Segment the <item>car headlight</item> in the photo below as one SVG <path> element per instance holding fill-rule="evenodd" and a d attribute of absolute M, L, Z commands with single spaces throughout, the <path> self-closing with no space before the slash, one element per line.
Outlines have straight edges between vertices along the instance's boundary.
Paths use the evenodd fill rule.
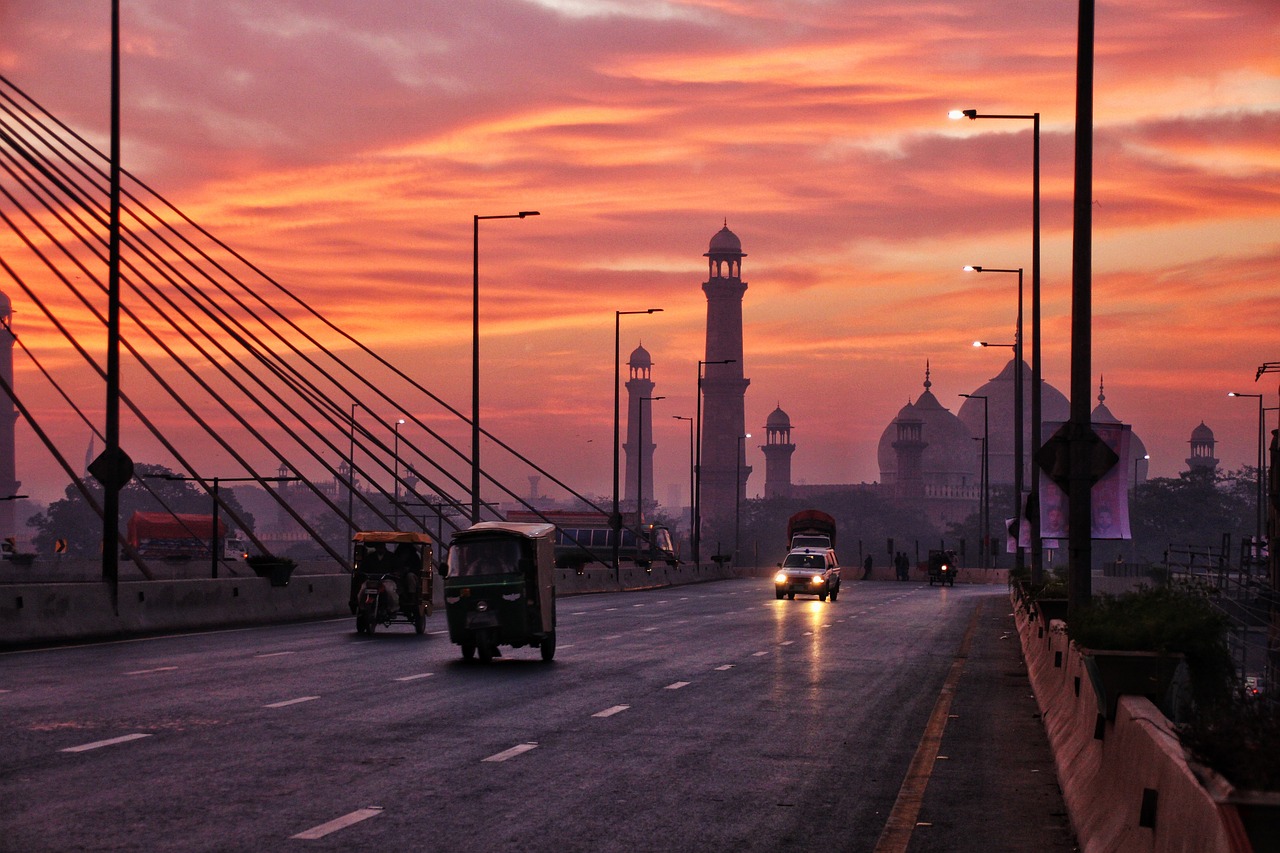
<path fill-rule="evenodd" d="M 775 575 L 774 582 L 777 584 L 782 584 L 786 583 L 788 579 L 785 573 L 780 572 Z"/>
<path fill-rule="evenodd" d="M 475 605 L 475 610 L 478 612 L 484 612 L 488 610 L 488 602 L 482 599 L 477 601 Z"/>
<path fill-rule="evenodd" d="M 814 575 L 811 579 L 811 583 L 816 585 L 824 583 L 825 578 L 821 575 Z"/>

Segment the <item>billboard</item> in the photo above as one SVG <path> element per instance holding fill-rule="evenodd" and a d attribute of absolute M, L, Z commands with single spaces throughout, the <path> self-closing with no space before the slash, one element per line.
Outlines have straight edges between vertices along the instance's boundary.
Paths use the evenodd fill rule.
<path fill-rule="evenodd" d="M 1131 539 L 1128 497 L 1128 481 L 1131 429 L 1129 425 L 1116 423 L 1094 423 L 1090 425 L 1101 441 L 1115 453 L 1120 462 L 1109 469 L 1091 488 L 1091 539 Z M 1039 499 L 1041 538 L 1048 540 L 1068 538 L 1068 495 L 1052 478 L 1041 476 Z M 1053 435 L 1063 426 L 1060 422 L 1045 422 L 1046 434 Z M 1045 547 L 1055 547 L 1050 542 Z"/>

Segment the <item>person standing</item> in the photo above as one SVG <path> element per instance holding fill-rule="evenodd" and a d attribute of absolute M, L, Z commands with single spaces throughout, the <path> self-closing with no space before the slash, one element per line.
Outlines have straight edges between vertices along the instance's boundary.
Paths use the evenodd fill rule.
<path fill-rule="evenodd" d="M 871 575 L 873 566 L 873 558 L 869 553 L 864 560 L 864 572 L 862 577 L 863 581 L 869 579 Z"/>

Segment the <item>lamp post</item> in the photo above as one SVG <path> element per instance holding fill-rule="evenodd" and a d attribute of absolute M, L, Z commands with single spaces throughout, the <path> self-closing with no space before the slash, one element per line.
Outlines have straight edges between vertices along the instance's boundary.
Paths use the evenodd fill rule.
<path fill-rule="evenodd" d="M 613 423 L 613 478 L 612 499 L 613 509 L 610 521 L 613 543 L 612 549 L 614 569 L 620 580 L 620 549 L 622 522 L 619 500 L 619 473 L 620 441 L 619 430 L 620 406 L 620 316 L 660 313 L 664 310 L 660 308 L 650 308 L 645 310 L 631 311 L 615 311 L 615 356 L 614 361 L 615 373 Z"/>
<path fill-rule="evenodd" d="M 1263 394 L 1228 392 L 1228 397 L 1241 397 L 1256 398 L 1258 402 L 1258 427 L 1257 450 L 1256 489 L 1256 531 L 1255 546 L 1260 546 L 1264 526 L 1263 515 L 1264 508 L 1263 489 L 1263 467 L 1264 427 Z"/>
<path fill-rule="evenodd" d="M 1042 376 L 1040 320 L 1041 258 L 1040 221 L 1041 217 L 1040 180 L 1040 113 L 1024 114 L 980 114 L 976 109 L 950 111 L 950 118 L 1010 120 L 1030 120 L 1033 127 L 1033 176 L 1031 320 L 1032 332 L 1032 389 L 1031 410 L 1033 453 L 1038 450 L 1042 442 Z M 1033 583 L 1042 583 L 1043 561 L 1039 511 L 1030 513 L 1031 565 L 1031 579 Z M 1039 466 L 1034 463 L 1031 467 L 1031 492 L 1038 508 L 1040 476 Z"/>
<path fill-rule="evenodd" d="M 347 539 L 347 546 L 348 568 L 354 564 L 354 520 L 353 516 L 354 508 L 353 497 L 355 485 L 354 480 L 354 439 L 356 410 L 360 403 L 352 403 L 349 425 L 349 453 L 347 459 L 347 490 L 348 494 L 347 521 L 348 530 Z"/>
<path fill-rule="evenodd" d="M 1138 469 L 1140 461 L 1149 461 L 1151 455 L 1145 454 L 1140 458 L 1134 458 L 1133 489 L 1133 497 L 1132 504 L 1134 512 L 1132 513 L 1136 518 L 1138 505 Z M 1131 533 L 1130 537 L 1131 547 L 1131 562 L 1137 564 L 1136 553 L 1136 539 L 1132 534 L 1133 519 L 1131 519 Z"/>
<path fill-rule="evenodd" d="M 972 265 L 964 267 L 966 271 L 1016 274 L 1018 278 L 1018 302 L 1014 349 L 1015 365 L 1014 423 L 1015 437 L 1014 445 L 1015 467 L 1014 473 L 1015 515 L 1018 533 L 1015 554 L 1015 567 L 1020 573 L 1025 567 L 1025 554 L 1020 535 L 1022 518 L 1025 514 L 1023 497 L 1024 471 L 1024 437 L 1023 324 L 1023 268 L 987 268 Z"/>
<path fill-rule="evenodd" d="M 740 529 L 740 500 L 743 489 L 741 478 L 741 465 L 744 452 L 744 440 L 751 437 L 750 433 L 738 435 L 735 459 L 735 527 L 734 550 L 734 566 L 738 565 Z"/>
<path fill-rule="evenodd" d="M 645 451 L 644 446 L 644 422 L 643 403 L 664 400 L 666 396 L 657 396 L 655 397 L 638 397 L 638 415 L 639 419 L 638 428 L 637 469 L 637 528 L 644 524 L 643 508 L 644 502 L 643 475 Z"/>
<path fill-rule="evenodd" d="M 399 499 L 399 427 L 407 422 L 402 418 L 397 420 L 394 426 L 394 462 L 393 485 L 394 492 L 393 505 L 393 528 L 398 531 Z"/>
<path fill-rule="evenodd" d="M 693 511 L 694 469 L 694 417 L 678 416 L 671 416 L 675 419 L 688 422 L 689 426 L 689 466 L 690 488 L 690 521 L 692 525 Z"/>
<path fill-rule="evenodd" d="M 527 217 L 540 215 L 538 211 L 521 211 L 514 214 L 486 215 L 473 215 L 473 306 L 472 351 L 472 452 L 472 524 L 480 521 L 481 502 L 480 429 L 479 423 L 480 403 L 479 314 L 479 224 L 481 220 L 510 219 L 523 219 Z"/>
<path fill-rule="evenodd" d="M 982 492 L 982 498 L 980 508 L 980 521 L 982 532 L 983 554 L 983 567 L 987 569 L 990 554 L 989 495 L 989 473 L 988 450 L 989 436 L 988 395 L 960 394 L 959 396 L 970 399 L 981 399 L 984 409 L 984 431 L 982 441 L 981 472 L 980 476 Z"/>
<path fill-rule="evenodd" d="M 694 468 L 695 482 L 692 511 L 693 515 L 692 542 L 695 564 L 700 566 L 700 544 L 701 540 L 700 521 L 701 503 L 700 499 L 701 481 L 701 447 L 702 443 L 701 422 L 703 367 L 707 365 L 736 363 L 736 359 L 725 359 L 723 360 L 707 361 L 699 360 L 696 391 L 696 452 Z"/>

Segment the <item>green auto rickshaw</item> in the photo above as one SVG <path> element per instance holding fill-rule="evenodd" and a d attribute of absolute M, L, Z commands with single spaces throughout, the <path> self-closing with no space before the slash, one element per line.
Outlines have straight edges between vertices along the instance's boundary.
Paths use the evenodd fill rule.
<path fill-rule="evenodd" d="M 539 648 L 543 661 L 553 660 L 556 642 L 554 567 L 554 526 L 546 523 L 490 522 L 481 522 L 455 534 L 450 545 L 444 579 L 445 607 L 451 642 L 460 645 L 464 659 L 470 659 L 477 653 L 483 662 L 500 654 L 498 646 L 522 647 L 527 645 Z"/>

